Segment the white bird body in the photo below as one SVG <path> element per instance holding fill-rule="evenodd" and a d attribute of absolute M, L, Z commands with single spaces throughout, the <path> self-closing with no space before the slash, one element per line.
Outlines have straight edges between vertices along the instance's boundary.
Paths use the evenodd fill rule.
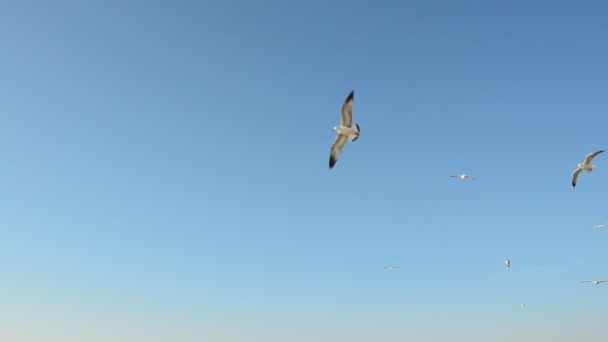
<path fill-rule="evenodd" d="M 591 153 L 589 153 L 585 158 L 585 160 L 577 165 L 577 169 L 572 173 L 572 185 L 573 189 L 575 188 L 579 174 L 583 171 L 591 172 L 595 169 L 595 165 L 590 164 L 593 159 L 594 158 L 598 155 L 604 152 L 606 150 L 601 150 Z"/>
<path fill-rule="evenodd" d="M 522 309 L 526 309 L 526 305 L 525 304 L 521 304 Z"/>
<path fill-rule="evenodd" d="M 591 172 L 595 169 L 595 165 L 589 165 L 582 163 L 580 163 L 577 165 L 579 169 L 581 169 L 585 171 Z"/>
<path fill-rule="evenodd" d="M 348 141 L 354 142 L 360 137 L 360 129 L 359 125 L 353 122 L 352 113 L 352 108 L 354 100 L 354 90 L 347 97 L 342 107 L 340 126 L 334 126 L 333 129 L 338 135 L 332 145 L 330 152 L 329 164 L 329 168 L 332 169 L 338 160 L 339 157 L 342 152 L 344 147 Z"/>
<path fill-rule="evenodd" d="M 391 270 L 399 268 L 399 266 L 386 266 L 383 268 Z"/>
<path fill-rule="evenodd" d="M 456 174 L 458 175 L 453 175 L 450 177 L 460 178 L 462 180 L 468 179 L 472 180 L 476 180 L 475 178 L 470 176 L 466 174 Z"/>
<path fill-rule="evenodd" d="M 598 285 L 605 282 L 608 282 L 608 280 L 585 280 L 587 281 L 582 281 L 579 283 L 584 283 L 591 282 L 596 285 Z"/>
<path fill-rule="evenodd" d="M 594 229 L 598 230 L 602 229 L 605 225 L 605 223 L 601 223 L 603 224 L 598 224 L 593 226 L 586 230 L 588 231 Z"/>
<path fill-rule="evenodd" d="M 358 138 L 359 134 L 358 126 L 351 127 L 347 127 L 343 126 L 339 125 L 341 126 L 337 126 L 333 127 L 333 130 L 337 132 L 339 134 L 348 136 L 349 140 L 352 142 Z"/>
<path fill-rule="evenodd" d="M 505 262 L 506 266 L 510 268 L 511 263 L 509 259 L 506 259 Z"/>

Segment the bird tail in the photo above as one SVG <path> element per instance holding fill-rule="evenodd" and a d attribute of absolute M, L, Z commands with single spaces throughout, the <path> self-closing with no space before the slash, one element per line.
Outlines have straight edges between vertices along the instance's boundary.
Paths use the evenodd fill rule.
<path fill-rule="evenodd" d="M 595 165 L 590 165 L 590 169 L 589 172 L 591 172 L 595 169 Z"/>
<path fill-rule="evenodd" d="M 358 124 L 355 124 L 354 127 L 353 127 L 356 133 L 357 134 L 349 137 L 349 138 L 351 142 L 355 142 L 359 137 L 360 133 L 360 129 Z"/>

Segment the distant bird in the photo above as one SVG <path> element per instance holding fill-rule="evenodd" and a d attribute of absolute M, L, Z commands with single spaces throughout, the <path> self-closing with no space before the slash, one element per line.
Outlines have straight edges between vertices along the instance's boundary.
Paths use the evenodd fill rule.
<path fill-rule="evenodd" d="M 601 223 L 603 224 L 598 224 L 593 226 L 586 230 L 588 231 L 594 229 L 600 230 L 601 229 L 604 227 L 605 223 Z"/>
<path fill-rule="evenodd" d="M 605 282 L 608 282 L 608 280 L 585 280 L 587 281 L 582 281 L 579 283 L 586 283 L 591 282 L 595 284 L 596 285 L 598 285 Z"/>
<path fill-rule="evenodd" d="M 386 266 L 383 268 L 390 270 L 396 269 L 400 267 L 398 266 Z"/>
<path fill-rule="evenodd" d="M 360 137 L 360 129 L 358 124 L 353 124 L 352 113 L 352 108 L 354 100 L 354 91 L 351 91 L 344 103 L 341 112 L 341 121 L 339 126 L 334 126 L 333 130 L 338 134 L 331 148 L 329 162 L 329 168 L 332 169 L 338 160 L 339 156 L 341 153 L 348 140 L 354 142 Z"/>
<path fill-rule="evenodd" d="M 594 157 L 604 152 L 606 150 L 599 150 L 601 151 L 594 152 L 587 155 L 583 163 L 579 163 L 576 170 L 573 172 L 572 177 L 572 183 L 573 189 L 575 188 L 579 174 L 584 170 L 588 172 L 592 172 L 595 168 L 595 166 L 590 164 Z"/>
<path fill-rule="evenodd" d="M 522 309 L 526 309 L 526 305 L 525 304 L 521 304 Z"/>
<path fill-rule="evenodd" d="M 505 262 L 506 266 L 509 267 L 510 267 L 511 263 L 509 259 L 506 259 Z"/>
<path fill-rule="evenodd" d="M 458 175 L 453 175 L 450 177 L 460 178 L 462 180 L 468 179 L 472 180 L 476 180 L 476 179 L 466 174 L 456 174 Z"/>

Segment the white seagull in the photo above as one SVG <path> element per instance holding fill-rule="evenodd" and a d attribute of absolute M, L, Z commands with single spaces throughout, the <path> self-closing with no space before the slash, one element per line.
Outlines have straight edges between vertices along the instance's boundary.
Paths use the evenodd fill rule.
<path fill-rule="evenodd" d="M 383 268 L 390 270 L 396 269 L 400 267 L 398 266 L 386 266 Z"/>
<path fill-rule="evenodd" d="M 593 226 L 586 230 L 588 231 L 594 229 L 600 230 L 601 229 L 605 226 L 605 223 L 601 223 L 603 224 L 598 224 Z"/>
<path fill-rule="evenodd" d="M 511 263 L 509 259 L 506 259 L 505 262 L 506 266 L 509 267 L 510 267 Z"/>
<path fill-rule="evenodd" d="M 592 172 L 595 168 L 595 166 L 590 164 L 594 157 L 595 157 L 601 153 L 602 153 L 606 150 L 599 150 L 601 151 L 594 152 L 587 155 L 583 163 L 579 163 L 577 168 L 572 174 L 572 183 L 573 189 L 575 188 L 578 176 L 584 170 L 588 172 Z"/>
<path fill-rule="evenodd" d="M 331 148 L 329 163 L 329 168 L 332 169 L 336 163 L 342 151 L 348 140 L 354 142 L 359 138 L 360 132 L 359 124 L 353 123 L 352 114 L 352 108 L 354 100 L 354 91 L 351 91 L 344 103 L 341 112 L 341 121 L 339 126 L 334 126 L 333 130 L 338 134 Z"/>
<path fill-rule="evenodd" d="M 604 282 L 608 282 L 608 280 L 585 280 L 587 281 L 582 281 L 579 283 L 586 283 L 591 282 L 595 284 L 596 285 L 598 285 Z"/>
<path fill-rule="evenodd" d="M 460 178 L 462 180 L 468 179 L 472 180 L 476 180 L 476 179 L 466 174 L 459 174 L 455 175 L 451 175 L 451 177 Z"/>
<path fill-rule="evenodd" d="M 525 304 L 521 304 L 522 309 L 526 309 L 526 305 Z"/>

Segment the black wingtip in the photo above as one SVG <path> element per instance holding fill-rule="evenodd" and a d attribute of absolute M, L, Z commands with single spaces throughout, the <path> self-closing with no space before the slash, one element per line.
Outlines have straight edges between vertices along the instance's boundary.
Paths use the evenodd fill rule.
<path fill-rule="evenodd" d="M 330 156 L 329 163 L 329 169 L 332 169 L 335 165 L 337 161 L 337 159 L 336 159 L 332 156 Z"/>
<path fill-rule="evenodd" d="M 348 102 L 352 100 L 354 101 L 354 89 L 353 92 L 352 90 L 346 99 L 345 102 Z"/>

